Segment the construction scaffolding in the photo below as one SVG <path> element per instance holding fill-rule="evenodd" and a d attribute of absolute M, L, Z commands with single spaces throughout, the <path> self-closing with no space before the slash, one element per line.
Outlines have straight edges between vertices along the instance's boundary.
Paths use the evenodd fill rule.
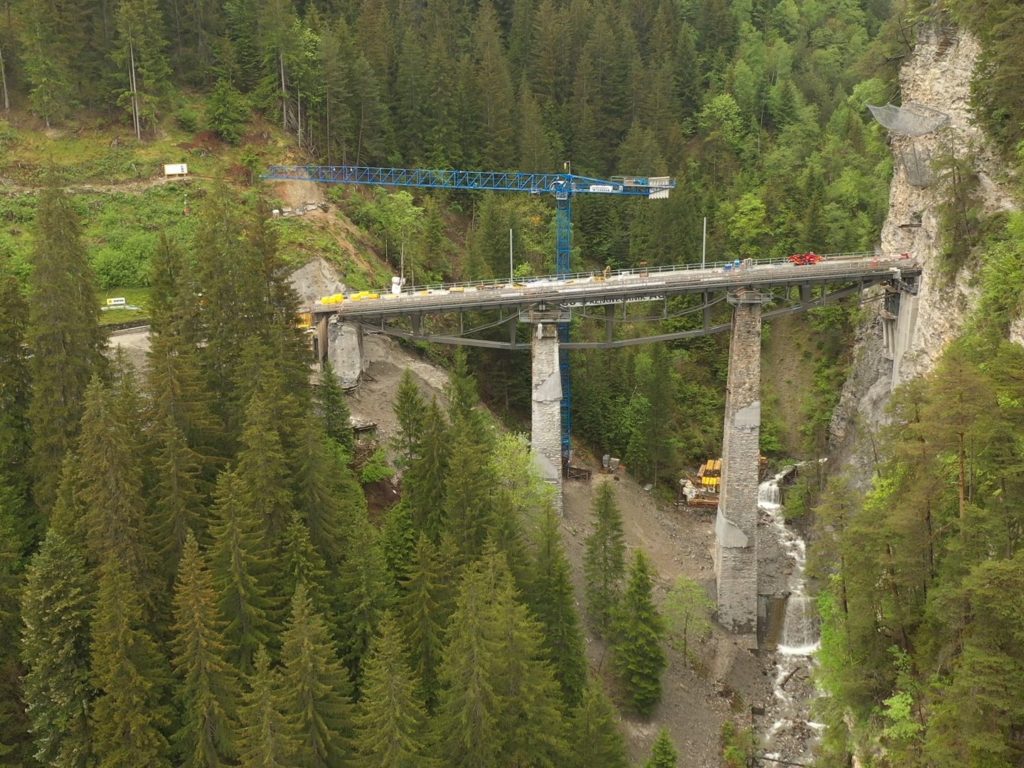
<path fill-rule="evenodd" d="M 915 139 L 935 133 L 949 123 L 949 115 L 933 108 L 914 103 L 910 103 L 900 106 L 889 104 L 882 106 L 867 105 L 875 119 L 891 133 L 911 139 L 896 148 L 910 184 L 917 187 L 928 187 L 934 180 L 931 152 L 925 147 L 918 144 Z"/>

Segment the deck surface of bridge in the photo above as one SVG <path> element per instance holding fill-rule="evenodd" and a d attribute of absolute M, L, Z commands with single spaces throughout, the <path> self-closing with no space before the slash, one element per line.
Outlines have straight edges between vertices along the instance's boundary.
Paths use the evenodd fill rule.
<path fill-rule="evenodd" d="M 865 286 L 893 280 L 912 278 L 920 274 L 920 267 L 915 260 L 904 254 L 892 257 L 869 254 L 844 254 L 827 257 L 817 264 L 795 265 L 786 260 L 750 261 L 737 265 L 733 262 L 708 266 L 692 265 L 623 270 L 606 274 L 599 272 L 518 279 L 514 282 L 498 281 L 451 284 L 407 290 L 399 294 L 390 293 L 351 295 L 336 303 L 317 303 L 305 309 L 316 314 L 335 314 L 345 319 L 376 318 L 414 314 L 507 308 L 544 304 L 553 307 L 579 307 L 649 299 L 656 300 L 680 294 L 728 291 L 747 288 L 768 290 L 803 285 L 818 285 L 861 281 Z"/>

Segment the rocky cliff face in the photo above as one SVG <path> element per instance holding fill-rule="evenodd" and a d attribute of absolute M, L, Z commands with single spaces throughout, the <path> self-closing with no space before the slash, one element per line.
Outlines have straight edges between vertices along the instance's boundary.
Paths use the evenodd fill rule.
<path fill-rule="evenodd" d="M 974 268 L 964 268 L 952 281 L 940 274 L 938 261 L 942 246 L 938 213 L 943 194 L 940 184 L 920 178 L 931 159 L 952 151 L 957 157 L 971 156 L 979 175 L 986 208 L 991 211 L 1013 208 L 1011 195 L 999 184 L 1001 164 L 978 125 L 974 125 L 970 104 L 970 81 L 981 47 L 969 33 L 947 28 L 921 28 L 914 51 L 901 69 L 900 78 L 903 105 L 914 104 L 948 117 L 943 128 L 919 137 L 890 133 L 895 165 L 890 191 L 889 210 L 881 233 L 880 248 L 883 254 L 909 253 L 925 267 L 916 298 L 910 299 L 915 317 L 904 349 L 899 349 L 893 361 L 884 350 L 881 316 L 873 317 L 859 330 L 855 350 L 855 362 L 832 423 L 832 452 L 857 485 L 865 486 L 870 480 L 873 461 L 873 434 L 885 419 L 885 407 L 895 385 L 930 371 L 945 347 L 961 333 L 977 298 Z M 1017 330 L 1024 339 L 1024 322 Z"/>

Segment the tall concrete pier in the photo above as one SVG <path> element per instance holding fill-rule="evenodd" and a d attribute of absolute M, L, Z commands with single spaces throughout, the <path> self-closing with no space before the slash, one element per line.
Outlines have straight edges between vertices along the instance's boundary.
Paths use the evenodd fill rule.
<path fill-rule="evenodd" d="M 557 488 L 556 503 L 560 514 L 562 502 L 562 471 L 560 410 L 562 393 L 559 364 L 559 342 L 557 321 L 561 319 L 558 312 L 530 311 L 527 319 L 533 326 L 531 337 L 532 369 L 532 391 L 531 448 L 542 477 Z"/>
<path fill-rule="evenodd" d="M 716 522 L 715 567 L 719 621 L 726 628 L 756 646 L 757 624 L 757 594 L 758 570 L 756 541 L 759 451 L 759 431 L 761 418 L 760 385 L 761 309 L 764 296 L 753 290 L 742 290 L 728 296 L 734 307 L 725 410 L 720 498 Z"/>

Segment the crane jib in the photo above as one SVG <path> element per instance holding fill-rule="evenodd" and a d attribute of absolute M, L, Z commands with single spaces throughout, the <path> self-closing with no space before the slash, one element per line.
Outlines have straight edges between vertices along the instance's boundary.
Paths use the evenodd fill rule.
<path fill-rule="evenodd" d="M 666 197 L 676 182 L 668 177 L 623 176 L 606 179 L 595 178 L 566 173 L 539 173 L 393 168 L 362 166 L 329 166 L 305 165 L 301 166 L 271 166 L 262 177 L 267 180 L 297 180 L 327 183 L 485 191 L 505 191 L 528 192 L 532 194 L 552 194 L 558 197 L 586 194 L 641 196 L 656 198 Z"/>

